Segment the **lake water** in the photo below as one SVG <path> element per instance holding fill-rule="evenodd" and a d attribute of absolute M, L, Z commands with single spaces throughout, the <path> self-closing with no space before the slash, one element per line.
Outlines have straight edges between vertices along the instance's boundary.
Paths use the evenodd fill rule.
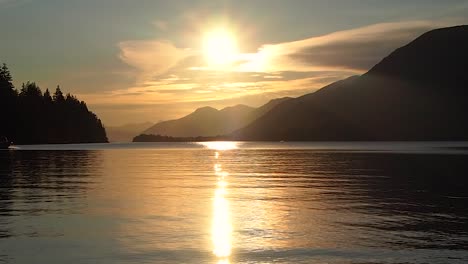
<path fill-rule="evenodd" d="M 0 151 L 0 263 L 113 263 L 212 263 L 216 264 L 265 263 L 347 263 L 364 264 L 387 263 L 468 263 L 468 142 L 326 143 L 226 143 L 151 143 L 21 146 L 13 150 Z"/>

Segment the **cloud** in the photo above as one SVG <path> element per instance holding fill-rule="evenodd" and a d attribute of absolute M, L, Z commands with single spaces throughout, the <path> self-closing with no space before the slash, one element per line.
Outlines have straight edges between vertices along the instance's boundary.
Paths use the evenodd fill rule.
<path fill-rule="evenodd" d="M 152 40 L 144 40 L 140 41 L 125 41 L 119 43 L 120 52 L 119 57 L 120 59 L 129 65 L 134 67 L 139 70 L 139 79 L 140 81 L 162 74 L 176 65 L 180 61 L 190 55 L 190 51 L 186 49 L 180 49 L 168 41 Z"/>
<path fill-rule="evenodd" d="M 169 41 L 155 40 L 125 41 L 120 43 L 120 59 L 138 70 L 140 84 L 150 85 L 161 81 L 163 74 L 168 73 L 179 76 L 187 82 L 191 80 L 199 82 L 208 79 L 218 78 L 227 79 L 226 73 L 246 72 L 269 73 L 266 78 L 282 79 L 282 75 L 272 74 L 280 72 L 300 72 L 345 71 L 349 74 L 363 73 L 395 49 L 407 43 L 421 34 L 431 29 L 448 25 L 448 22 L 440 21 L 410 21 L 408 22 L 382 23 L 350 30 L 341 31 L 321 36 L 296 41 L 273 44 L 266 44 L 260 47 L 256 53 L 239 54 L 236 59 L 231 65 L 224 67 L 210 67 L 206 65 L 200 51 L 178 48 Z M 165 28 L 166 23 L 156 20 L 155 24 Z M 223 74 L 215 74 L 215 72 L 223 72 Z"/>
<path fill-rule="evenodd" d="M 298 96 L 306 90 L 311 91 L 343 78 L 362 73 L 396 48 L 407 43 L 424 32 L 441 25 L 442 23 L 419 21 L 378 24 L 360 28 L 332 33 L 327 35 L 296 41 L 263 45 L 256 53 L 239 54 L 237 60 L 227 67 L 214 68 L 207 66 L 200 51 L 179 48 L 167 41 L 155 40 L 125 41 L 120 43 L 120 59 L 135 68 L 137 77 L 135 85 L 126 89 L 114 91 L 104 100 L 110 103 L 125 102 L 131 99 L 146 104 L 205 102 L 227 100 L 266 93 L 272 94 L 277 93 Z"/>
<path fill-rule="evenodd" d="M 197 108 L 207 106 L 218 108 L 218 109 L 238 104 L 244 104 L 252 106 L 259 106 L 272 99 L 288 96 L 294 96 L 311 92 L 324 85 L 320 77 L 312 78 L 294 80 L 287 82 L 279 82 L 267 81 L 262 83 L 258 82 L 230 83 L 213 87 L 201 85 L 191 87 L 191 90 L 175 89 L 171 91 L 172 85 L 159 87 L 156 92 L 143 90 L 143 88 L 133 88 L 127 91 L 122 91 L 110 94 L 94 95 L 96 94 L 83 94 L 79 95 L 79 99 L 84 99 L 87 103 L 93 105 L 93 109 L 105 122 L 105 124 L 124 124 L 124 120 L 132 120 L 132 122 L 157 121 L 179 118 L 192 112 Z"/>
<path fill-rule="evenodd" d="M 366 71 L 397 48 L 406 44 L 423 33 L 436 28 L 453 25 L 455 21 L 409 21 L 407 22 L 382 23 L 350 30 L 341 31 L 317 37 L 296 41 L 262 46 L 257 53 L 250 55 L 253 59 L 240 66 L 247 68 L 257 68 L 264 71 L 274 72 L 279 71 L 305 71 L 326 70 L 346 70 L 358 73 Z"/>

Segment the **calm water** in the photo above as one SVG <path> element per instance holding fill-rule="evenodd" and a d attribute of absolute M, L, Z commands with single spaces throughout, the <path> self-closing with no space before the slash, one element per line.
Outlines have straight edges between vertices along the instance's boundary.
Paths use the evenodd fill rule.
<path fill-rule="evenodd" d="M 14 150 L 0 151 L 0 263 L 220 263 L 360 263 L 468 263 L 468 143 L 424 143 L 216 143 L 205 145 L 193 143 L 176 143 L 39 146 L 22 146 Z"/>

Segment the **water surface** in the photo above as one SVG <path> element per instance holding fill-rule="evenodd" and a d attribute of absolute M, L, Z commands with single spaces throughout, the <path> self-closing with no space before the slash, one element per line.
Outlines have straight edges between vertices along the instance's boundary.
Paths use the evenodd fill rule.
<path fill-rule="evenodd" d="M 262 263 L 468 263 L 468 146 L 467 142 L 293 143 L 241 143 L 156 143 L 19 146 L 14 150 L 0 151 L 0 263 Z"/>

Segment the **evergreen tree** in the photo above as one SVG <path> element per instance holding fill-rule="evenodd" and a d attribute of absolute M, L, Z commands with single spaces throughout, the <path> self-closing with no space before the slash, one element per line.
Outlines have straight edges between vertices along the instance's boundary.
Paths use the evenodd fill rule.
<path fill-rule="evenodd" d="M 53 100 L 48 89 L 46 89 L 46 92 L 45 90 L 43 97 L 44 99 L 44 103 L 47 105 L 51 105 L 53 101 Z"/>
<path fill-rule="evenodd" d="M 15 125 L 14 125 L 16 113 L 16 101 L 17 93 L 12 82 L 12 77 L 10 72 L 6 64 L 3 64 L 0 70 L 0 133 L 0 137 L 3 136 L 12 137 L 15 133 Z"/>
<path fill-rule="evenodd" d="M 55 93 L 54 92 L 53 98 L 54 102 L 60 103 L 65 101 L 65 97 L 64 97 L 62 92 L 60 88 L 60 86 L 57 86 Z"/>
<path fill-rule="evenodd" d="M 6 81 L 10 83 L 11 89 L 13 89 L 13 84 L 11 82 L 13 81 L 13 77 L 12 79 L 10 71 L 5 63 L 3 63 L 1 68 L 0 69 L 0 77 L 1 79 Z"/>
<path fill-rule="evenodd" d="M 2 64 L 4 65 L 0 68 L 0 99 L 2 103 L 4 103 L 9 100 L 10 100 L 16 95 L 16 91 L 12 82 L 12 78 L 9 70 L 6 64 Z"/>
<path fill-rule="evenodd" d="M 25 85 L 23 82 L 22 88 L 20 92 L 20 96 L 26 97 L 30 99 L 39 100 L 41 97 L 42 99 L 42 93 L 39 87 L 33 82 L 27 82 Z"/>
<path fill-rule="evenodd" d="M 83 101 L 80 102 L 76 97 L 70 94 L 64 95 L 58 85 L 52 97 L 48 89 L 43 93 L 38 85 L 33 82 L 28 82 L 23 84 L 19 93 L 16 91 L 12 82 L 12 77 L 7 67 L 4 63 L 0 70 L 0 119 L 0 136 L 6 136 L 17 144 L 36 144 L 59 143 L 88 143 L 107 142 L 107 138 L 105 130 L 101 122 L 94 113 L 90 112 Z"/>

